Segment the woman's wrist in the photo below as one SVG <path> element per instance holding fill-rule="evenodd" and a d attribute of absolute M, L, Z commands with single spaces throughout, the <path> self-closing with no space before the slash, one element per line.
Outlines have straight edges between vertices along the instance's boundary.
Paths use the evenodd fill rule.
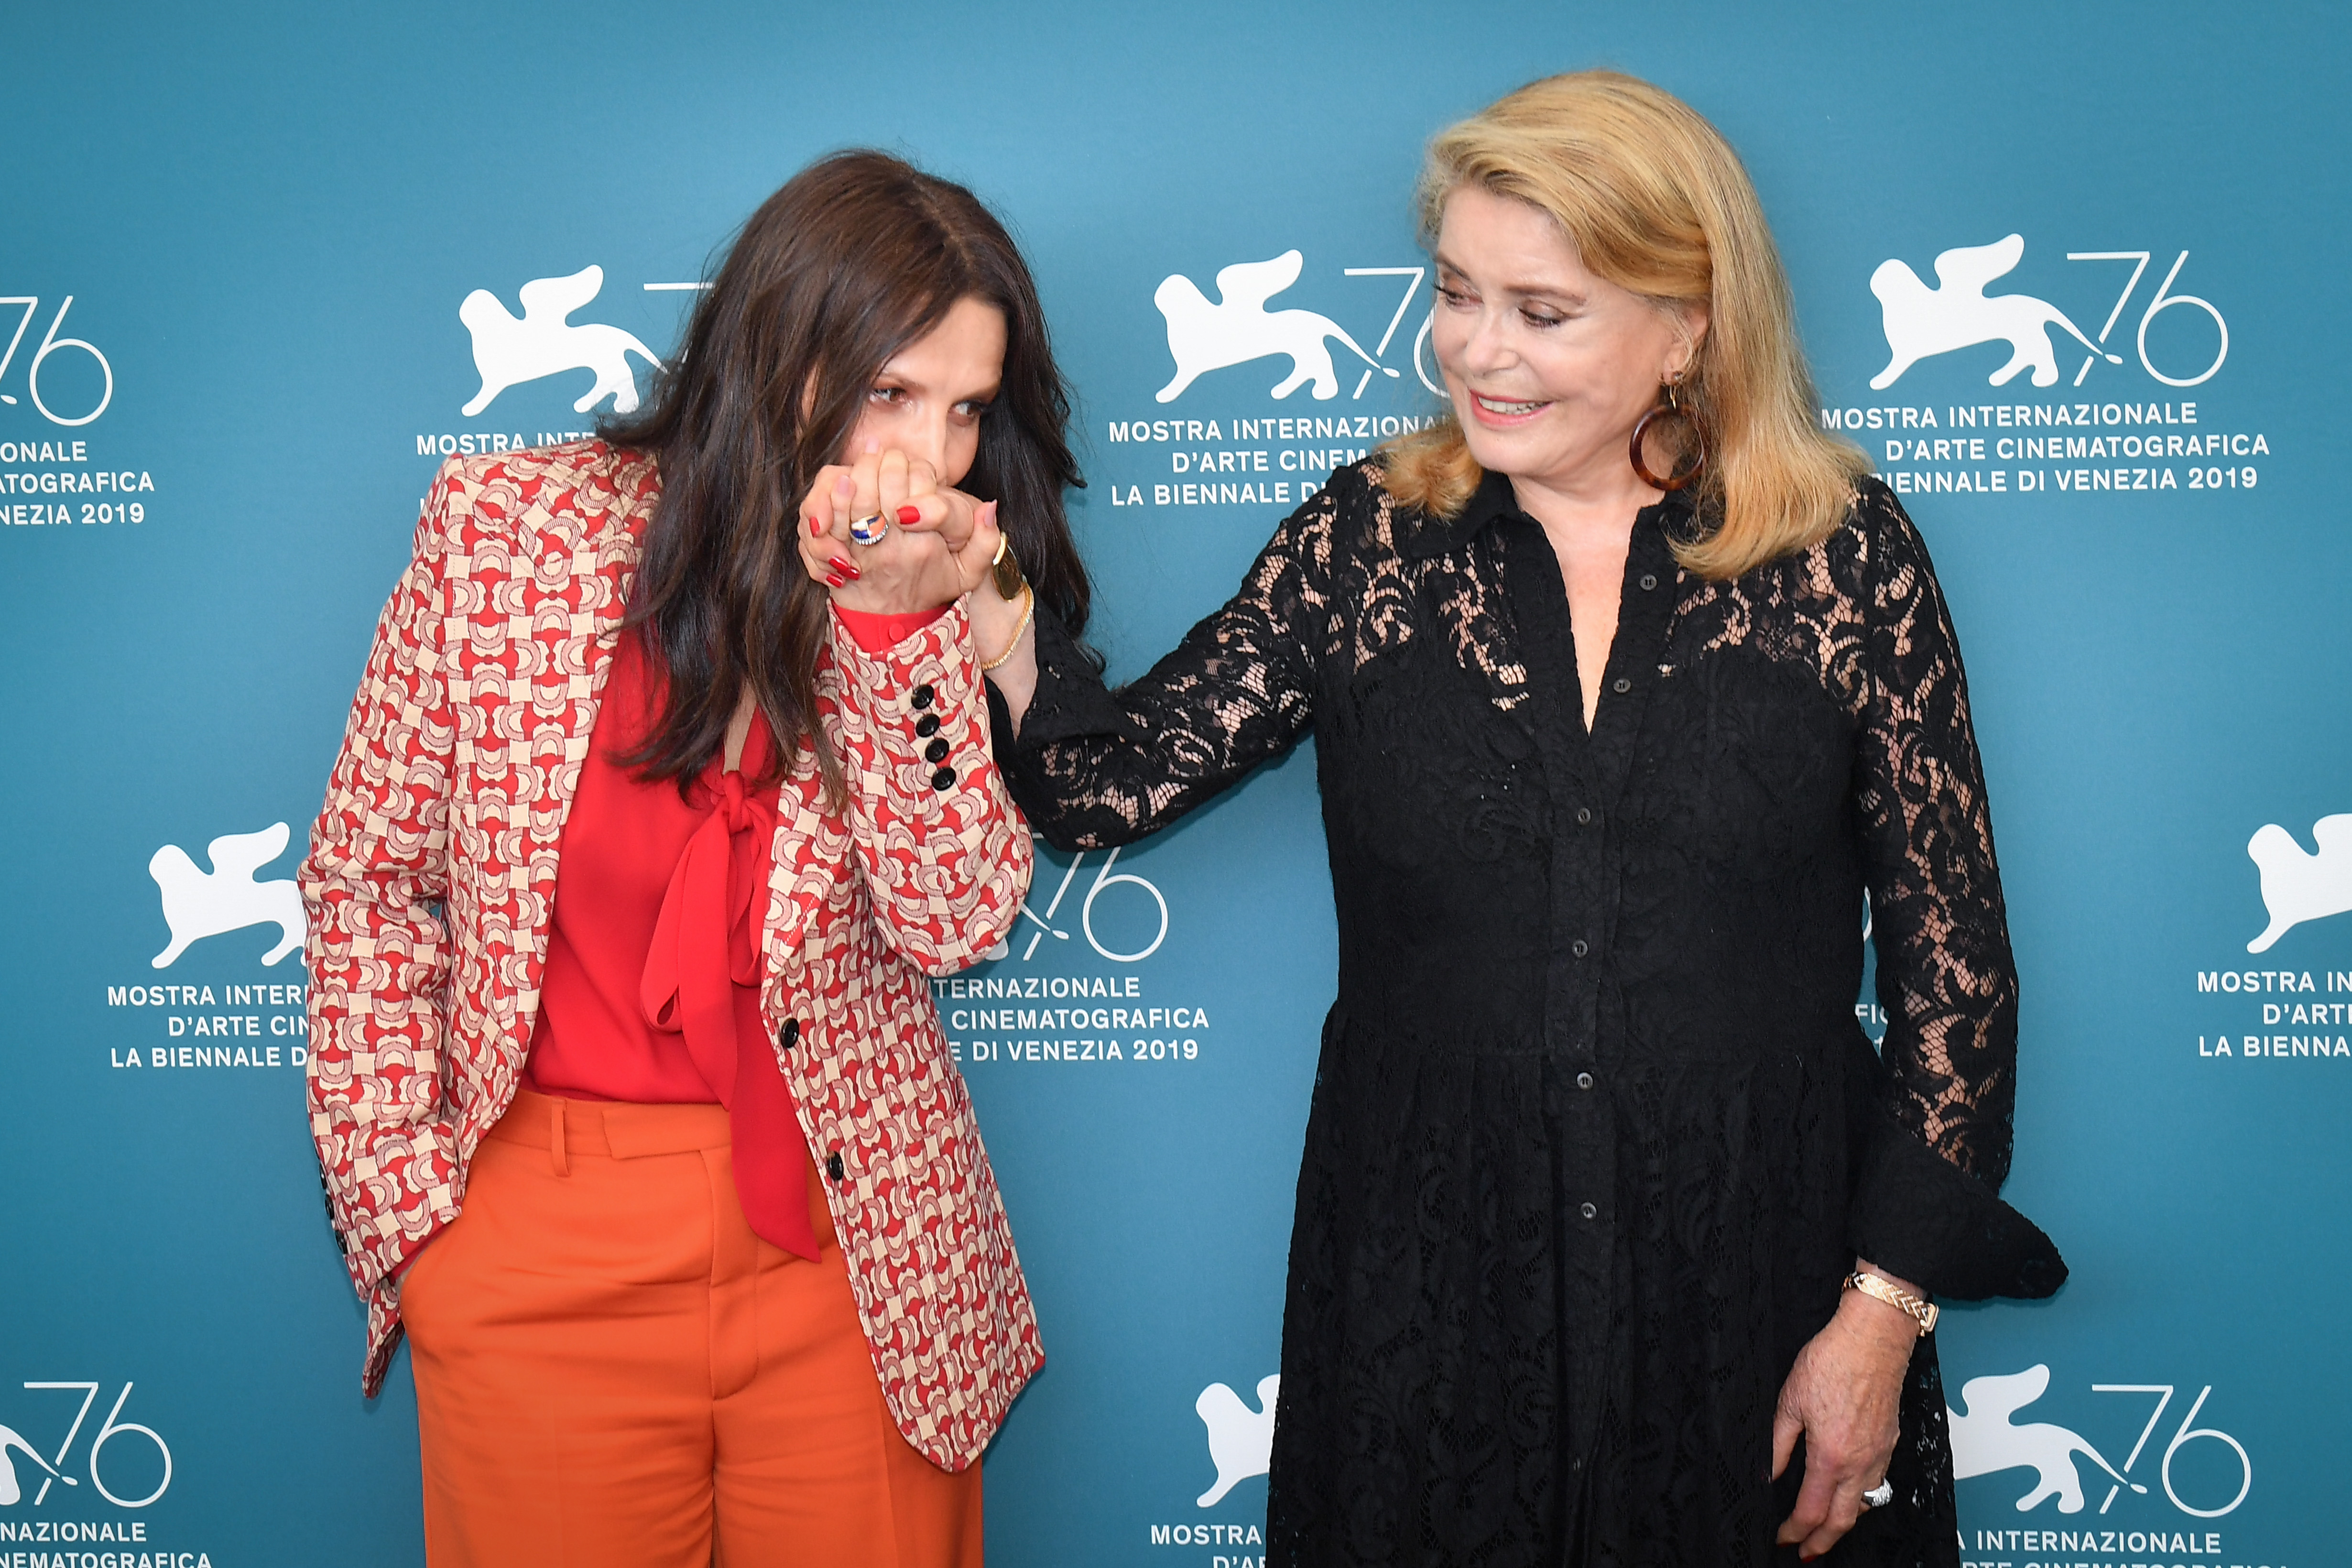
<path fill-rule="evenodd" d="M 1024 585 L 1021 595 L 1020 614 L 1011 633 L 1004 641 L 1002 650 L 991 656 L 984 654 L 981 667 L 983 673 L 993 672 L 1015 657 L 1024 642 L 1029 637 L 1034 622 L 1035 604 L 1034 589 Z"/>
<path fill-rule="evenodd" d="M 1852 1266 L 1854 1273 L 1872 1276 L 1904 1293 L 1923 1300 L 1930 1299 L 1926 1288 L 1913 1281 L 1899 1276 L 1858 1256 Z"/>
<path fill-rule="evenodd" d="M 849 580 L 829 589 L 835 606 L 870 616 L 902 616 L 937 611 L 945 607 L 922 591 L 920 584 L 900 579 L 886 583 Z"/>
<path fill-rule="evenodd" d="M 1923 1288 L 1858 1258 L 1841 1299 L 1840 1315 L 1889 1337 L 1917 1338 L 1932 1328 L 1936 1310 Z M 1856 1287 L 1853 1280 L 1866 1280 L 1866 1287 Z"/>
<path fill-rule="evenodd" d="M 965 607 L 973 629 L 976 648 L 983 660 L 994 658 L 1007 648 L 1014 639 L 1024 612 L 1024 593 L 1016 593 L 1009 602 L 1001 596 L 992 577 L 987 576 L 965 596 Z"/>
<path fill-rule="evenodd" d="M 882 613 L 860 609 L 835 600 L 833 611 L 858 647 L 869 653 L 884 652 L 926 626 L 947 612 L 944 605 L 908 614 Z"/>

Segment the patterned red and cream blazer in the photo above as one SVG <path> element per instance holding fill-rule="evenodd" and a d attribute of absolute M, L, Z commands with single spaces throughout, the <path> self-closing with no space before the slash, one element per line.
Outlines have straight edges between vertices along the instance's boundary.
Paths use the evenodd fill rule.
<path fill-rule="evenodd" d="M 300 878 L 309 920 L 310 1119 L 348 1269 L 370 1310 L 363 1388 L 377 1391 L 400 1333 L 397 1267 L 459 1214 L 472 1152 L 513 1100 L 536 1020 L 563 825 L 588 748 L 658 476 L 649 459 L 592 442 L 449 461 L 437 475 L 416 531 L 414 557 L 385 608 Z M 880 1383 L 898 1427 L 935 1464 L 960 1470 L 978 1457 L 1043 1357 L 1033 1310 L 993 1176 L 925 980 L 968 966 L 1009 931 L 1032 875 L 1033 843 L 991 760 L 986 704 L 966 616 L 958 606 L 885 654 L 867 654 L 837 626 L 820 680 L 820 714 L 849 774 L 846 812 L 828 811 L 812 763 L 782 784 L 764 934 L 770 1029 L 799 1020 L 798 1042 L 778 1054 L 818 1164 Z"/>

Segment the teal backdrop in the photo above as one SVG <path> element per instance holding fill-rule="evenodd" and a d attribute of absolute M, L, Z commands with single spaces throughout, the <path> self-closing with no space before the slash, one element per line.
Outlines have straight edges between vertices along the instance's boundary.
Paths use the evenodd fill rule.
<path fill-rule="evenodd" d="M 971 184 L 1003 213 L 1033 259 L 1078 405 L 1077 530 L 1099 586 L 1098 645 L 1132 675 L 1226 595 L 1278 517 L 1331 469 L 1434 407 L 1421 337 L 1429 289 L 1407 196 L 1430 132 L 1537 75 L 1609 63 L 1658 80 L 1714 118 L 1748 161 L 1785 250 L 1823 411 L 1895 479 L 1935 552 L 1968 656 L 2024 990 L 2014 1199 L 2061 1243 L 2074 1276 L 2052 1301 L 1953 1308 L 1939 1336 L 1960 1427 L 1962 1557 L 1976 1563 L 2306 1564 L 2340 1560 L 2352 1252 L 2346 1126 L 2352 1084 L 2352 792 L 2344 416 L 2328 387 L 2347 350 L 2341 160 L 2352 138 L 2352 21 L 2319 5 L 136 5 L 16 4 L 0 16 L 0 1563 L 230 1568 L 421 1561 L 414 1402 L 404 1360 L 380 1400 L 359 1396 L 362 1319 L 324 1222 L 302 1108 L 299 952 L 274 962 L 285 898 L 381 605 L 441 456 L 554 440 L 590 427 L 593 366 L 485 388 L 461 302 L 601 268 L 572 323 L 619 327 L 661 355 L 734 225 L 812 155 L 871 143 Z M 1244 1427 L 1276 1361 L 1293 1179 L 1335 952 L 1310 758 L 1302 750 L 1171 833 L 1108 860 L 1048 856 L 1005 955 L 940 989 L 1035 1290 L 1049 1361 L 987 1458 L 989 1544 L 1002 1563 L 1253 1568 L 1263 1559 L 1264 1477 L 1217 1474 L 1199 1405 Z M 1162 403 L 1175 372 L 1159 287 L 1297 252 L 1298 277 L 1274 302 L 1328 318 L 1334 381 L 1275 397 L 1282 357 L 1213 369 Z"/>

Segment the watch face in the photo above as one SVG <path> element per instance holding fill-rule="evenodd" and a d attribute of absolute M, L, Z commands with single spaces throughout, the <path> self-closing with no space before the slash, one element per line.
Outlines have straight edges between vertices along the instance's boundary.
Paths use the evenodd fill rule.
<path fill-rule="evenodd" d="M 1024 581 L 1017 558 L 1008 546 L 997 558 L 992 567 L 996 590 L 1000 597 L 1009 603 L 1019 595 Z"/>

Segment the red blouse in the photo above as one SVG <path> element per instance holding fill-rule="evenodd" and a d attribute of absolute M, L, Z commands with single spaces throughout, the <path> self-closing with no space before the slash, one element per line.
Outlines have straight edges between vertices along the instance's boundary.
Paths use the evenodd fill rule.
<path fill-rule="evenodd" d="M 763 1239 L 807 1258 L 818 1253 L 808 1209 L 806 1143 L 759 1006 L 764 963 L 757 938 L 765 910 L 776 823 L 775 792 L 744 787 L 766 767 L 775 745 L 764 718 L 754 717 L 737 771 L 715 757 L 682 795 L 674 780 L 643 780 L 617 761 L 646 735 L 658 714 L 655 679 L 639 637 L 625 635 L 618 648 L 562 837 L 540 1014 L 525 1071 L 533 1090 L 578 1099 L 654 1103 L 720 1103 L 730 1110 L 735 1184 L 748 1223 Z M 939 613 L 898 617 L 835 610 L 860 646 L 878 652 L 911 634 Z"/>

